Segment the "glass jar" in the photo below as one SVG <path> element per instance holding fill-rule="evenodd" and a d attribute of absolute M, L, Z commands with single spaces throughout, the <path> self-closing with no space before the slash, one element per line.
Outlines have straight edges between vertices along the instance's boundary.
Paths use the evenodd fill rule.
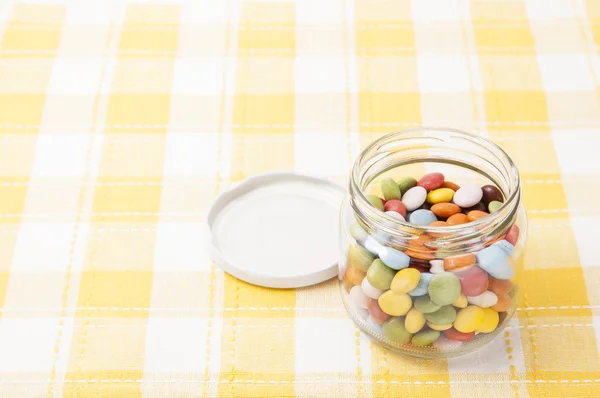
<path fill-rule="evenodd" d="M 435 128 L 414 128 L 384 136 L 366 147 L 354 164 L 349 184 L 349 192 L 342 204 L 340 222 L 340 248 L 339 275 L 341 292 L 346 309 L 358 328 L 375 342 L 393 351 L 419 357 L 446 358 L 466 354 L 488 343 L 506 327 L 517 307 L 517 285 L 512 281 L 522 259 L 527 227 L 526 213 L 521 201 L 521 185 L 518 171 L 509 156 L 494 143 L 480 136 L 456 130 Z M 503 204 L 488 215 L 470 222 L 449 226 L 415 225 L 375 207 L 367 198 L 367 193 L 383 197 L 379 182 L 388 176 L 396 181 L 404 177 L 418 178 L 433 172 L 443 173 L 446 181 L 473 186 L 495 185 L 503 195 Z M 446 293 L 456 292 L 460 288 L 460 296 L 449 305 Z M 407 261 L 389 266 L 394 255 Z M 390 309 L 390 302 L 394 308 L 390 316 L 382 308 Z M 465 214 L 472 209 L 460 209 Z"/>

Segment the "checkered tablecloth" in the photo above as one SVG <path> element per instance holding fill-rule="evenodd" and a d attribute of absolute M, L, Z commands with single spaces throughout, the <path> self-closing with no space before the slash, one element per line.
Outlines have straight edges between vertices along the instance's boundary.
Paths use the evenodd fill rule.
<path fill-rule="evenodd" d="M 303 0 L 291 1 L 187 0 L 142 1 L 34 0 L 26 2 L 0 0 L 0 397 L 80 396 L 333 397 L 600 397 L 600 161 L 600 1 L 571 0 L 503 1 L 429 0 Z M 505 333 L 476 355 L 445 361 L 428 361 L 393 355 L 372 344 L 357 331 L 343 309 L 336 280 L 298 290 L 274 291 L 242 283 L 216 269 L 203 245 L 207 207 L 219 192 L 247 176 L 270 170 L 294 170 L 346 180 L 353 160 L 364 146 L 384 133 L 422 124 L 461 128 L 488 136 L 508 151 L 521 170 L 530 229 L 524 264 L 517 274 L 521 287 L 519 313 Z"/>

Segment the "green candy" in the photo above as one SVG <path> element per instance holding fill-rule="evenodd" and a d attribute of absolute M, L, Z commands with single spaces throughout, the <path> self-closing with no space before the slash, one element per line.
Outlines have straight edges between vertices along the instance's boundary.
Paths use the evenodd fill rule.
<path fill-rule="evenodd" d="M 379 259 L 375 259 L 372 263 L 368 269 L 367 274 L 367 279 L 370 284 L 376 288 L 382 290 L 386 290 L 390 289 L 391 283 L 396 273 L 396 271 L 388 267 Z"/>
<path fill-rule="evenodd" d="M 382 211 L 384 211 L 384 207 L 382 202 L 380 198 L 374 195 L 365 195 L 366 199 L 375 207 Z"/>
<path fill-rule="evenodd" d="M 432 330 L 426 330 L 419 332 L 412 337 L 411 341 L 413 345 L 418 346 L 426 346 L 431 344 L 437 340 L 441 334 L 440 331 Z"/>
<path fill-rule="evenodd" d="M 355 223 L 352 223 L 349 229 L 351 235 L 356 241 L 360 241 L 364 240 L 368 237 L 368 233 L 360 226 L 358 222 L 353 222 Z"/>
<path fill-rule="evenodd" d="M 489 213 L 492 213 L 498 210 L 503 204 L 502 202 L 498 201 L 491 201 L 488 205 L 488 206 Z"/>
<path fill-rule="evenodd" d="M 444 273 L 435 274 L 431 280 L 428 288 L 430 297 L 433 302 L 441 306 L 451 305 L 460 295 L 461 291 L 461 286 L 459 278 L 451 272 L 442 272 Z"/>
<path fill-rule="evenodd" d="M 417 297 L 414 301 L 414 307 L 422 313 L 425 314 L 432 313 L 440 309 L 441 306 L 432 301 L 428 295 L 426 295 Z"/>
<path fill-rule="evenodd" d="M 441 307 L 439 310 L 431 313 L 425 314 L 426 319 L 433 324 L 442 325 L 453 323 L 456 318 L 457 314 L 455 308 L 450 305 Z"/>
<path fill-rule="evenodd" d="M 373 261 L 374 257 L 364 248 L 358 244 L 353 244 L 355 245 L 351 245 L 348 254 L 348 262 L 364 272 L 368 272 L 367 271 Z"/>
<path fill-rule="evenodd" d="M 400 199 L 401 195 L 401 191 L 396 182 L 391 178 L 386 178 L 381 181 L 381 189 L 383 193 L 384 197 L 386 201 L 394 199 Z"/>
<path fill-rule="evenodd" d="M 411 188 L 415 187 L 417 185 L 417 181 L 415 178 L 409 177 L 405 177 L 398 180 L 397 184 L 401 192 L 401 194 L 403 194 Z"/>
<path fill-rule="evenodd" d="M 390 317 L 383 325 L 383 333 L 385 337 L 401 344 L 406 344 L 411 340 L 412 334 L 407 331 L 405 327 L 405 322 L 403 317 Z"/>

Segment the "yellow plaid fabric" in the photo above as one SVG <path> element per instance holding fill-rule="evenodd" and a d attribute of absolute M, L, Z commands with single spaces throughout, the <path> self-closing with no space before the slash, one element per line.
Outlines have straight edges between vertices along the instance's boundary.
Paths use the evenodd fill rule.
<path fill-rule="evenodd" d="M 592 0 L 473 1 L 459 0 L 299 0 L 295 1 L 173 0 L 158 2 L 32 0 L 32 2 L 0 1 L 0 397 L 80 396 L 327 397 L 600 397 L 600 259 L 598 243 L 600 216 L 600 95 L 600 2 Z M 428 361 L 393 355 L 370 343 L 352 324 L 341 304 L 336 281 L 298 290 L 277 291 L 247 285 L 215 268 L 203 246 L 206 208 L 220 191 L 249 175 L 270 170 L 293 170 L 345 180 L 353 161 L 365 145 L 384 133 L 422 124 L 460 128 L 491 137 L 511 154 L 522 174 L 530 228 L 524 263 L 517 273 L 521 287 L 519 313 L 502 337 L 472 356 L 444 361 Z"/>

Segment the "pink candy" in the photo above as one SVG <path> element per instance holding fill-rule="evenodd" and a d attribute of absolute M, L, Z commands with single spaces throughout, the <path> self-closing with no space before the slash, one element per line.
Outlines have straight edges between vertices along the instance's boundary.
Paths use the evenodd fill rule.
<path fill-rule="evenodd" d="M 423 176 L 417 183 L 417 185 L 422 187 L 429 191 L 436 189 L 441 187 L 444 182 L 444 175 L 441 173 L 430 173 Z"/>

